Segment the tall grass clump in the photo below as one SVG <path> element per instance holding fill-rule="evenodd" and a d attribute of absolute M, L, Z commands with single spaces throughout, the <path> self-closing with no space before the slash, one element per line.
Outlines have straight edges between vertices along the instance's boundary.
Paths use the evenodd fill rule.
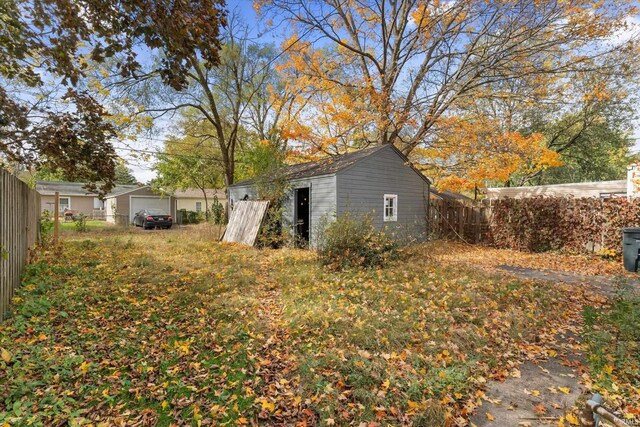
<path fill-rule="evenodd" d="M 347 268 L 369 268 L 381 266 L 388 261 L 397 257 L 399 248 L 397 242 L 374 226 L 371 217 L 366 215 L 357 217 L 349 213 L 338 216 L 334 221 L 325 224 L 319 232 L 319 239 L 318 251 L 320 263 L 338 271 Z"/>

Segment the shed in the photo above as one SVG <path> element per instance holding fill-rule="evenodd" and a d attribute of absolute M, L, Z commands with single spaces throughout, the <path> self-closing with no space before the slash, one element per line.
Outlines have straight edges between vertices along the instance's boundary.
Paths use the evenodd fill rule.
<path fill-rule="evenodd" d="M 346 213 L 359 217 L 370 215 L 376 228 L 392 233 L 396 238 L 423 240 L 427 234 L 427 216 L 429 199 L 430 181 L 410 163 L 407 157 L 392 145 L 384 145 L 336 156 L 328 157 L 317 161 L 287 166 L 279 174 L 288 184 L 283 203 L 283 227 L 291 231 L 297 241 L 309 243 L 313 247 L 317 247 L 319 234 L 326 223 Z M 228 189 L 229 208 L 233 209 L 234 202 L 241 200 L 259 200 L 255 177 L 232 185 Z"/>

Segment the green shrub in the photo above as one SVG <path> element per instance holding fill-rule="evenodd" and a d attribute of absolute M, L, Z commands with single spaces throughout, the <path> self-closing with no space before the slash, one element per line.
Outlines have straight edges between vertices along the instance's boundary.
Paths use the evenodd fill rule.
<path fill-rule="evenodd" d="M 54 225 L 54 221 L 51 214 L 47 209 L 42 214 L 40 218 L 40 242 L 43 247 L 47 246 L 51 243 L 53 232 Z"/>
<path fill-rule="evenodd" d="M 75 223 L 75 227 L 77 232 L 85 232 L 88 230 L 87 223 L 87 218 L 85 214 L 81 213 L 79 215 L 75 216 L 74 223 Z"/>
<path fill-rule="evenodd" d="M 290 236 L 283 227 L 283 210 L 281 202 L 277 201 L 270 203 L 260 228 L 256 241 L 258 247 L 280 248 L 288 245 L 290 241 Z"/>
<path fill-rule="evenodd" d="M 321 263 L 335 269 L 341 269 L 353 267 L 373 267 L 380 266 L 389 260 L 398 257 L 398 243 L 382 232 L 377 230 L 369 216 L 357 218 L 348 213 L 337 217 L 334 221 L 319 229 L 319 243 L 318 252 Z"/>
<path fill-rule="evenodd" d="M 211 207 L 211 221 L 216 225 L 220 224 L 224 224 L 226 221 L 225 214 L 225 210 L 223 204 L 219 201 L 217 196 L 214 197 Z"/>
<path fill-rule="evenodd" d="M 197 224 L 203 220 L 204 220 L 204 213 L 200 212 L 193 211 L 189 211 L 185 209 L 180 209 L 178 212 L 178 219 L 177 223 L 182 224 Z"/>

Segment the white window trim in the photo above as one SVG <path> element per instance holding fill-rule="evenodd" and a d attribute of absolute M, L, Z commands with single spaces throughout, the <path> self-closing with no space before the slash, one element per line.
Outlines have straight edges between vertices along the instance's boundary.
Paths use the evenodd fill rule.
<path fill-rule="evenodd" d="M 383 203 L 383 222 L 393 222 L 397 221 L 398 205 L 398 198 L 397 194 L 384 194 Z M 387 199 L 394 199 L 393 208 L 393 216 L 387 216 L 386 208 L 387 203 Z"/>
<path fill-rule="evenodd" d="M 202 212 L 202 202 L 198 201 L 196 202 L 195 203 L 195 208 L 196 212 Z"/>
<path fill-rule="evenodd" d="M 68 210 L 71 210 L 71 197 L 69 196 L 59 196 L 58 198 L 59 210 L 62 211 L 63 211 L 62 204 L 60 201 L 62 199 L 66 199 L 68 200 L 67 207 Z"/>
<path fill-rule="evenodd" d="M 93 209 L 96 210 L 104 210 L 104 201 L 101 201 L 98 197 L 94 197 L 93 200 Z M 99 206 L 97 207 L 96 208 L 96 203 Z"/>

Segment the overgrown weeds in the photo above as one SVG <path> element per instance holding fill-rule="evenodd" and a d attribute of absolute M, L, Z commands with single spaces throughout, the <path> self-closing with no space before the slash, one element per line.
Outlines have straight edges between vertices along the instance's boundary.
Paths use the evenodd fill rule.
<path fill-rule="evenodd" d="M 617 284 L 615 295 L 612 300 L 610 307 L 596 308 L 589 306 L 584 308 L 585 335 L 589 350 L 588 359 L 591 371 L 592 385 L 594 390 L 602 393 L 608 404 L 623 408 L 629 405 L 639 412 L 640 408 L 635 405 L 640 399 L 640 291 L 622 280 Z"/>
<path fill-rule="evenodd" d="M 79 215 L 75 216 L 74 220 L 75 228 L 77 232 L 86 232 L 88 231 L 87 224 L 87 217 L 85 214 L 81 213 Z"/>
<path fill-rule="evenodd" d="M 577 293 L 562 288 L 485 276 L 476 271 L 442 266 L 417 251 L 408 258 L 388 263 L 383 268 L 333 270 L 320 266 L 312 252 L 294 249 L 260 250 L 205 240 L 184 230 L 169 241 L 165 233 L 94 233 L 66 235 L 62 254 L 44 254 L 39 263 L 30 266 L 15 301 L 12 317 L 0 328 L 0 348 L 8 351 L 6 359 L 0 359 L 0 424 L 21 425 L 145 424 L 152 425 L 247 425 L 253 420 L 265 424 L 295 425 L 305 415 L 317 424 L 450 425 L 474 412 L 486 380 L 508 376 L 520 357 L 535 357 L 569 321 L 584 302 Z"/>
<path fill-rule="evenodd" d="M 371 217 L 367 215 L 356 217 L 349 213 L 338 216 L 335 220 L 322 225 L 319 231 L 319 242 L 318 253 L 321 263 L 335 270 L 357 267 L 363 267 L 368 268 L 381 266 L 398 256 L 398 243 L 374 226 Z"/>

